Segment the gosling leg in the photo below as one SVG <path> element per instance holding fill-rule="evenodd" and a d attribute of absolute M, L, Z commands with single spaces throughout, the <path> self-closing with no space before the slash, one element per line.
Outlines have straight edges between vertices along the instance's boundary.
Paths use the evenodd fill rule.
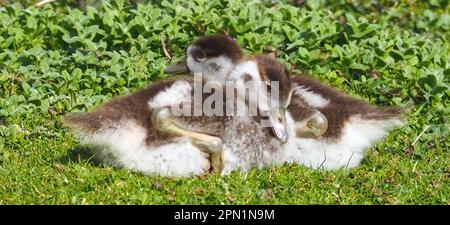
<path fill-rule="evenodd" d="M 213 136 L 187 130 L 180 127 L 175 124 L 174 119 L 172 114 L 168 108 L 158 108 L 153 110 L 151 117 L 151 121 L 153 125 L 158 131 L 172 135 L 177 136 L 182 136 L 190 138 L 193 144 L 200 148 L 204 152 L 210 155 L 211 169 L 211 173 L 220 173 L 224 167 L 223 162 L 223 146 L 222 141 L 220 138 Z"/>

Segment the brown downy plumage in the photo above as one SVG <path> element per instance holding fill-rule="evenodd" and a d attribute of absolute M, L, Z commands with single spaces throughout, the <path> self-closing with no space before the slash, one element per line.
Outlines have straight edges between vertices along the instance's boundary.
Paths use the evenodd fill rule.
<path fill-rule="evenodd" d="M 92 135 L 105 129 L 113 129 L 122 119 L 132 119 L 139 125 L 143 127 L 147 130 L 147 136 L 146 140 L 148 143 L 161 144 L 168 143 L 169 140 L 167 135 L 156 132 L 150 120 L 150 116 L 153 110 L 148 106 L 148 101 L 157 95 L 157 94 L 173 85 L 177 80 L 191 80 L 188 78 L 184 79 L 181 76 L 177 79 L 170 79 L 156 82 L 148 87 L 126 96 L 119 96 L 100 106 L 91 112 L 75 113 L 67 116 L 65 119 L 66 124 L 74 131 L 85 134 Z"/>
<path fill-rule="evenodd" d="M 286 67 L 284 66 L 275 59 L 267 55 L 259 55 L 255 57 L 255 58 L 260 66 L 263 67 L 259 70 L 264 71 L 262 80 L 273 81 L 279 81 L 279 87 L 280 101 L 282 105 L 286 107 L 290 104 L 292 91 L 291 78 L 290 74 Z"/>
<path fill-rule="evenodd" d="M 350 117 L 356 115 L 360 115 L 361 119 L 370 120 L 386 120 L 401 117 L 404 113 L 405 108 L 394 106 L 390 106 L 380 107 L 371 105 L 364 101 L 339 92 L 336 89 L 304 75 L 293 75 L 291 81 L 292 79 L 293 86 L 301 86 L 305 87 L 309 90 L 320 95 L 324 98 L 329 100 L 329 104 L 328 104 L 322 108 L 317 108 L 328 118 L 328 128 L 323 136 L 329 138 L 338 138 L 342 132 L 342 130 Z M 313 114 L 314 110 L 308 105 L 303 97 L 298 95 L 294 95 L 288 110 L 296 121 L 301 121 L 307 118 Z"/>

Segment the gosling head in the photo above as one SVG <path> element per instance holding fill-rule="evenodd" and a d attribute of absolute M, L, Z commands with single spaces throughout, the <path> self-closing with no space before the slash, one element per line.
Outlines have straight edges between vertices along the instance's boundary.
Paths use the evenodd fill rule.
<path fill-rule="evenodd" d="M 237 64 L 230 74 L 223 78 L 226 81 L 234 81 L 235 88 L 242 91 L 237 91 L 238 100 L 245 100 L 248 105 L 258 109 L 260 115 L 267 117 L 275 136 L 283 143 L 287 141 L 288 137 L 286 126 L 286 110 L 290 103 L 292 94 L 291 87 L 291 77 L 286 67 L 273 58 L 264 55 L 246 58 Z"/>
<path fill-rule="evenodd" d="M 275 136 L 284 143 L 287 141 L 288 137 L 286 126 L 286 111 L 291 101 L 292 94 L 291 83 L 291 77 L 289 72 L 286 67 L 279 62 L 274 58 L 265 55 L 255 56 L 255 59 L 262 68 L 260 68 L 261 80 L 265 82 L 267 86 L 268 90 L 267 94 L 271 102 L 270 106 L 268 107 L 267 116 Z M 275 81 L 278 85 L 278 87 L 273 87 L 272 84 Z M 264 108 L 264 106 L 259 106 L 259 108 Z M 277 92 L 279 94 L 273 94 Z"/>
<path fill-rule="evenodd" d="M 174 74 L 181 73 L 202 74 L 204 80 L 225 81 L 225 79 L 230 72 L 234 69 L 235 65 L 241 61 L 244 57 L 243 53 L 240 47 L 233 38 L 227 35 L 214 35 L 200 38 L 188 46 L 186 53 L 186 56 L 176 63 L 166 68 L 164 73 Z"/>

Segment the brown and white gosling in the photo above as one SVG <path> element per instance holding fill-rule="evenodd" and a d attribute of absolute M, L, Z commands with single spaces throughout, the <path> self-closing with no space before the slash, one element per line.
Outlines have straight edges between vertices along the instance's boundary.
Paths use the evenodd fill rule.
<path fill-rule="evenodd" d="M 343 167 L 351 168 L 359 165 L 363 158 L 367 149 L 387 134 L 389 130 L 401 124 L 402 108 L 398 107 L 376 107 L 356 98 L 343 94 L 329 86 L 303 75 L 293 75 L 291 79 L 293 92 L 292 97 L 286 98 L 290 104 L 285 120 L 287 121 L 286 130 L 295 130 L 289 134 L 289 139 L 279 152 L 278 162 L 296 162 L 314 168 L 337 169 Z M 235 67 L 241 64 L 244 58 L 236 43 L 230 37 L 222 35 L 199 38 L 188 47 L 187 55 L 179 62 L 165 69 L 167 73 L 189 72 L 194 73 L 202 73 L 207 80 L 213 80 L 223 83 L 231 79 Z M 263 65 L 266 75 L 273 74 L 272 77 L 285 77 L 290 75 L 285 67 L 269 57 L 265 56 L 256 56 L 259 65 Z M 226 54 L 224 49 L 233 49 Z"/>
<path fill-rule="evenodd" d="M 96 158 L 113 166 L 122 167 L 152 175 L 173 176 L 178 177 L 200 175 L 208 170 L 210 166 L 216 167 L 215 171 L 225 175 L 234 170 L 247 171 L 252 168 L 260 168 L 273 165 L 274 159 L 278 158 L 278 150 L 285 140 L 287 132 L 279 117 L 284 116 L 276 111 L 284 109 L 286 100 L 281 97 L 273 109 L 266 103 L 248 101 L 244 96 L 236 94 L 234 100 L 218 107 L 226 108 L 226 104 L 256 104 L 259 112 L 266 111 L 265 115 L 259 114 L 255 116 L 204 116 L 188 116 L 184 115 L 174 116 L 170 109 L 183 104 L 190 105 L 192 111 L 196 100 L 195 91 L 195 81 L 190 77 L 175 79 L 158 82 L 144 89 L 123 97 L 117 97 L 91 112 L 74 114 L 67 118 L 67 122 L 72 129 L 90 145 L 96 154 Z M 243 83 L 256 77 L 265 77 L 265 72 L 262 65 L 256 63 L 251 65 L 236 66 L 234 73 L 234 81 Z M 277 131 L 272 128 L 260 126 L 261 120 L 267 118 L 274 124 L 278 124 Z M 227 91 L 219 87 L 215 92 L 211 94 L 203 93 L 202 104 L 213 94 Z M 279 84 L 290 94 L 290 86 L 283 81 L 289 81 L 289 77 L 285 77 Z M 249 77 L 246 68 L 254 69 L 255 65 L 258 69 L 257 73 L 252 70 Z M 209 156 L 217 155 L 215 163 L 213 158 L 210 165 Z M 272 96 L 262 96 L 268 100 Z"/>

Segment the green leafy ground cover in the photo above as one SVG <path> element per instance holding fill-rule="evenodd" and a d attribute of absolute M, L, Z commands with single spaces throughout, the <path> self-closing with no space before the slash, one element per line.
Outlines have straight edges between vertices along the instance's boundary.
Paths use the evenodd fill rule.
<path fill-rule="evenodd" d="M 74 2 L 61 1 L 38 8 L 32 6 L 36 1 L 0 1 L 0 66 L 0 204 L 353 204 L 450 204 L 449 102 L 450 58 L 450 21 L 448 1 L 344 1 L 308 1 L 297 7 L 289 1 L 246 1 L 196 0 L 191 2 L 185 1 L 153 1 L 149 3 L 141 1 L 89 1 L 84 11 Z M 404 127 L 395 130 L 384 140 L 371 149 L 360 167 L 349 171 L 332 171 L 314 170 L 298 165 L 287 165 L 244 174 L 234 173 L 225 177 L 213 176 L 185 179 L 152 177 L 93 163 L 90 156 L 62 123 L 63 116 L 70 112 L 89 110 L 114 96 L 126 94 L 145 86 L 156 80 L 164 79 L 163 68 L 170 63 L 164 55 L 161 42 L 162 36 L 175 58 L 182 55 L 188 43 L 198 36 L 225 32 L 234 35 L 248 53 L 273 53 L 297 72 L 305 72 L 345 92 L 379 105 L 402 105 L 411 107 Z"/>

